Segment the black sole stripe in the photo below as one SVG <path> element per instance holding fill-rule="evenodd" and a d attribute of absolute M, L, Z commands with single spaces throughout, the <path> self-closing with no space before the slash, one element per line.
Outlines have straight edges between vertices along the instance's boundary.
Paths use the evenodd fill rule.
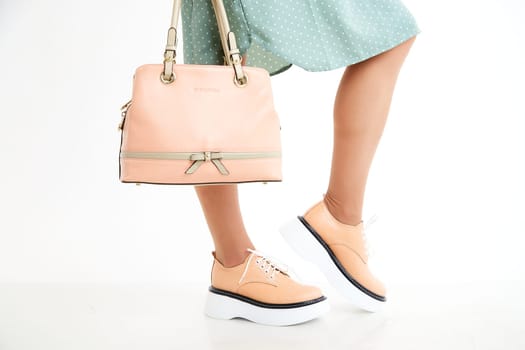
<path fill-rule="evenodd" d="M 386 301 L 386 297 L 377 294 L 371 291 L 365 287 L 352 277 L 346 270 L 328 245 L 324 241 L 311 225 L 301 216 L 296 216 L 299 220 L 308 230 L 315 238 L 321 245 L 329 255 L 331 259 L 345 278 L 357 288 L 364 293 L 369 296 L 377 300 L 382 302 Z"/>
<path fill-rule="evenodd" d="M 241 301 L 246 302 L 255 306 L 270 309 L 290 309 L 303 307 L 315 304 L 322 301 L 328 299 L 324 296 L 314 299 L 301 302 L 294 303 L 280 304 L 274 304 L 262 302 L 256 300 L 245 296 L 210 286 L 209 288 L 208 288 L 210 292 L 224 296 L 236 299 Z"/>

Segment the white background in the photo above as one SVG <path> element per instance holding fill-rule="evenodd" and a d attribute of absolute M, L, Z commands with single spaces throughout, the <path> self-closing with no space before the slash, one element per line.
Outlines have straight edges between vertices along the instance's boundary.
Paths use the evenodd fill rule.
<path fill-rule="evenodd" d="M 16 1 L 0 0 L 0 283 L 38 282 L 71 283 L 196 283 L 205 288 L 209 282 L 212 242 L 192 187 L 121 184 L 118 180 L 119 107 L 130 98 L 133 71 L 143 63 L 161 63 L 172 1 Z M 454 285 L 459 283 L 505 281 L 510 286 L 524 280 L 525 208 L 525 47 L 524 4 L 518 0 L 486 1 L 405 1 L 422 29 L 401 72 L 387 126 L 372 167 L 365 200 L 365 220 L 375 213 L 379 219 L 369 230 L 375 271 L 388 285 L 405 284 Z M 290 264 L 304 279 L 325 285 L 318 272 L 296 256 L 285 244 L 276 229 L 284 221 L 301 213 L 323 196 L 329 178 L 333 98 L 344 68 L 327 72 L 307 72 L 296 66 L 272 79 L 275 102 L 282 126 L 284 182 L 277 184 L 241 184 L 241 202 L 246 225 L 258 248 Z M 180 35 L 178 58 L 182 62 L 182 39 Z"/>

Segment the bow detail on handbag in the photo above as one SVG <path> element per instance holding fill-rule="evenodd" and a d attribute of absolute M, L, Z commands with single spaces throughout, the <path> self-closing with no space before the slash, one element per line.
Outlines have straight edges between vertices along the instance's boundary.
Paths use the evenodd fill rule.
<path fill-rule="evenodd" d="M 205 152 L 195 153 L 191 154 L 189 158 L 193 162 L 189 168 L 184 172 L 187 174 L 193 174 L 203 163 L 207 161 L 211 161 L 216 167 L 222 175 L 229 175 L 229 172 L 221 161 L 223 158 L 222 152 L 213 152 L 207 151 Z"/>

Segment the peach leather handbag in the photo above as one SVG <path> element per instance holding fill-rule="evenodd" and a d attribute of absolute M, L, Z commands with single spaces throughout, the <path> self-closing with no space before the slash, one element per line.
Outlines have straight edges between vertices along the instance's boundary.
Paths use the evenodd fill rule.
<path fill-rule="evenodd" d="M 168 35 L 163 64 L 145 64 L 136 69 L 133 79 L 132 99 L 121 108 L 122 118 L 119 128 L 121 132 L 119 159 L 119 177 L 121 182 L 163 184 L 209 184 L 281 181 L 281 147 L 279 119 L 274 107 L 272 88 L 268 71 L 259 67 L 241 66 L 241 57 L 234 34 L 230 29 L 222 0 L 212 0 L 224 53 L 224 65 L 176 64 L 177 26 L 182 0 L 174 0 L 172 17 Z"/>

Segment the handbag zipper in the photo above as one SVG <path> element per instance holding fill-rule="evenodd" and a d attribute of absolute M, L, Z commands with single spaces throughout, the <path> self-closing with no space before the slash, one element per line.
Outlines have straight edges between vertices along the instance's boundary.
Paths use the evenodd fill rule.
<path fill-rule="evenodd" d="M 276 158 L 281 157 L 281 151 L 257 152 L 214 152 L 210 151 L 196 152 L 130 152 L 122 151 L 119 158 L 157 159 L 160 160 L 188 160 L 193 162 L 184 173 L 189 174 L 193 174 L 205 161 L 210 161 L 214 164 L 221 174 L 227 175 L 230 173 L 221 161 L 222 159 L 233 160 L 251 159 L 262 158 Z"/>

